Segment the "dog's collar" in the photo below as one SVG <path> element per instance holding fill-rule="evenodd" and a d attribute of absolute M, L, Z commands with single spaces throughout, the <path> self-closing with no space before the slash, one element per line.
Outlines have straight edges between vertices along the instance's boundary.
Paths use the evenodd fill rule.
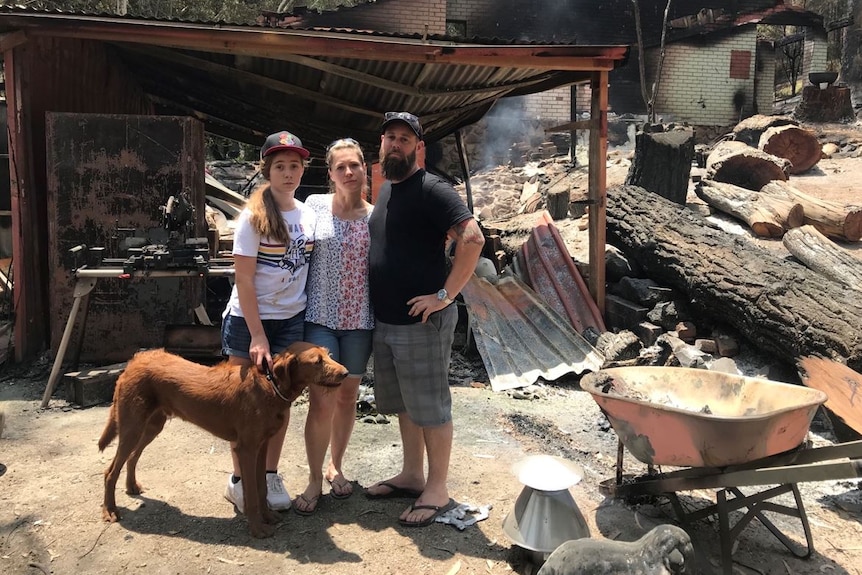
<path fill-rule="evenodd" d="M 274 391 L 279 397 L 287 403 L 290 403 L 290 400 L 284 396 L 277 386 L 268 362 L 264 358 L 264 371 L 266 378 L 271 384 Z"/>

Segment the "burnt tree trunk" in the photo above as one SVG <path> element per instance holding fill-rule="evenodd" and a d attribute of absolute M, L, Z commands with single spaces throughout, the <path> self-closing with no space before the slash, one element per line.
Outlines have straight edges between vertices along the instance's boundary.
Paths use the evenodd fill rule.
<path fill-rule="evenodd" d="M 720 182 L 730 183 L 748 189 L 756 191 L 772 180 L 788 180 L 789 161 L 769 154 L 740 142 L 734 141 L 725 141 L 716 145 L 707 157 L 706 178 Z"/>
<path fill-rule="evenodd" d="M 793 256 L 810 269 L 832 280 L 843 284 L 848 288 L 858 290 L 862 289 L 862 261 L 837 245 L 822 234 L 813 226 L 807 225 L 787 232 L 783 239 L 783 244 Z"/>
<path fill-rule="evenodd" d="M 797 121 L 787 116 L 770 116 L 758 114 L 742 120 L 733 128 L 733 140 L 740 141 L 752 146 L 757 146 L 760 140 L 761 135 L 768 129 L 776 126 L 798 125 Z"/>
<path fill-rule="evenodd" d="M 791 164 L 789 174 L 800 174 L 806 172 L 818 163 L 822 154 L 820 143 L 814 133 L 810 131 L 796 126 L 789 125 L 768 128 L 761 136 L 757 147 L 767 153 L 789 160 Z"/>
<path fill-rule="evenodd" d="M 695 187 L 698 196 L 712 206 L 745 222 L 757 236 L 779 238 L 783 236 L 786 230 L 803 224 L 804 214 L 802 206 L 785 199 L 765 195 L 731 184 L 703 180 Z"/>
<path fill-rule="evenodd" d="M 635 186 L 618 186 L 608 190 L 607 215 L 607 238 L 641 266 L 652 280 L 687 293 L 695 309 L 735 328 L 761 349 L 789 362 L 806 355 L 819 355 L 846 362 L 853 370 L 862 368 L 862 301 L 856 292 L 826 279 L 802 265 L 781 258 L 766 250 L 711 227 L 698 215 Z"/>
<path fill-rule="evenodd" d="M 635 152 L 626 180 L 626 184 L 637 185 L 679 204 L 685 205 L 694 151 L 694 134 L 691 128 L 673 128 L 667 131 L 650 131 L 664 129 L 662 125 L 654 126 L 648 125 L 636 135 Z"/>
<path fill-rule="evenodd" d="M 831 237 L 853 242 L 859 241 L 862 237 L 862 207 L 846 205 L 819 199 L 801 192 L 786 182 L 774 181 L 763 186 L 760 190 L 761 194 L 784 198 L 802 204 L 805 216 L 805 223 L 812 225 L 825 235 Z"/>
<path fill-rule="evenodd" d="M 553 220 L 559 220 L 568 217 L 569 213 L 570 196 L 570 192 L 569 188 L 564 190 L 557 190 L 548 192 L 546 199 L 546 208 L 550 214 Z"/>

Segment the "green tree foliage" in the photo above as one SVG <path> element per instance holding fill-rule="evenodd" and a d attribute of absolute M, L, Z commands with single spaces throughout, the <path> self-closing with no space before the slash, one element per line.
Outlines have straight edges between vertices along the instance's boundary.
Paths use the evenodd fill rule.
<path fill-rule="evenodd" d="M 1 0 L 0 4 L 24 6 L 41 10 L 54 10 L 100 14 L 125 14 L 147 18 L 234 22 L 239 23 L 252 23 L 263 11 L 290 12 L 301 5 L 319 11 L 365 3 L 365 0 Z"/>

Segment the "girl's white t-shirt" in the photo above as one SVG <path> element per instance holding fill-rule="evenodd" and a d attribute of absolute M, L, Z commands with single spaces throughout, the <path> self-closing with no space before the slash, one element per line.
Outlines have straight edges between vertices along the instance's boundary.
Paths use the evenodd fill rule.
<path fill-rule="evenodd" d="M 234 233 L 233 255 L 256 257 L 256 270 L 254 280 L 260 319 L 288 319 L 303 311 L 306 306 L 306 286 L 310 257 L 314 247 L 315 233 L 315 213 L 297 199 L 295 209 L 281 212 L 291 241 L 287 244 L 261 236 L 250 224 L 251 211 L 244 209 L 238 217 Z M 235 284 L 224 314 L 245 317 L 240 306 L 237 288 Z"/>

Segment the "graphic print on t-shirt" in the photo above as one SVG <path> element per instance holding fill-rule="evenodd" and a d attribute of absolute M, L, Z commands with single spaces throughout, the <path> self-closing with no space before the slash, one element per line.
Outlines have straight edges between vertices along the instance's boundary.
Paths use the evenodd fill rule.
<path fill-rule="evenodd" d="M 289 225 L 288 230 L 291 240 L 288 247 L 281 243 L 267 243 L 263 241 L 259 243 L 257 262 L 260 265 L 285 269 L 294 274 L 308 263 L 313 247 L 313 242 L 309 242 L 301 225 Z"/>

